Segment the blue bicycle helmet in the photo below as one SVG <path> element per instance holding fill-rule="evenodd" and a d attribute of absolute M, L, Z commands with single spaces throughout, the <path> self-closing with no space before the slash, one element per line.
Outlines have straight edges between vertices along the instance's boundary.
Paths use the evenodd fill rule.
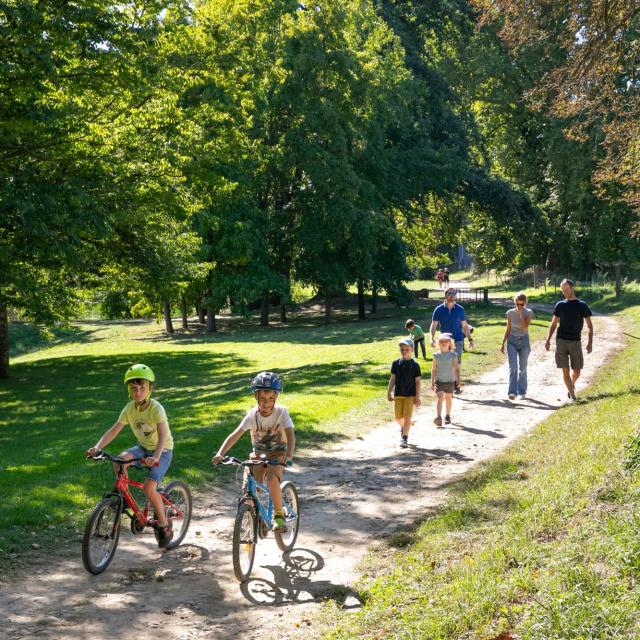
<path fill-rule="evenodd" d="M 283 390 L 283 385 L 282 381 L 278 375 L 272 372 L 264 371 L 255 376 L 251 383 L 251 388 L 254 393 L 259 390 L 270 390 L 280 394 Z"/>

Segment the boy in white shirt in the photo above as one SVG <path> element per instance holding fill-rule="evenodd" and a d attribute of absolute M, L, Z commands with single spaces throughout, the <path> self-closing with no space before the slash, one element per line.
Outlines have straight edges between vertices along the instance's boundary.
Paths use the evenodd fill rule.
<path fill-rule="evenodd" d="M 287 529 L 283 513 L 282 496 L 280 485 L 284 467 L 292 464 L 295 445 L 294 425 L 287 409 L 276 403 L 278 395 L 284 389 L 281 379 L 274 372 L 261 372 L 253 379 L 251 387 L 258 405 L 248 411 L 238 427 L 227 437 L 212 460 L 212 464 L 219 464 L 226 453 L 240 438 L 246 431 L 250 431 L 253 448 L 252 459 L 258 459 L 265 454 L 268 460 L 278 459 L 278 464 L 271 464 L 266 468 L 258 466 L 252 468 L 252 472 L 257 481 L 262 482 L 265 477 L 274 507 L 274 532 L 285 533 Z"/>

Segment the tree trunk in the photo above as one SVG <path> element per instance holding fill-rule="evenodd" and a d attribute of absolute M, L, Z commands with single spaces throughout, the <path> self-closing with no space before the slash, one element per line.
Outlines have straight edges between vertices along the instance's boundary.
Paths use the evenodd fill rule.
<path fill-rule="evenodd" d="M 8 311 L 6 306 L 0 303 L 0 379 L 4 379 L 9 377 L 9 338 L 8 315 Z"/>
<path fill-rule="evenodd" d="M 325 300 L 325 322 L 329 323 L 331 319 L 331 295 L 327 294 Z"/>
<path fill-rule="evenodd" d="M 216 321 L 215 316 L 215 312 L 212 306 L 207 305 L 206 310 L 206 325 L 205 329 L 207 333 L 213 333 L 217 332 Z"/>
<path fill-rule="evenodd" d="M 377 312 L 377 306 L 378 290 L 376 286 L 373 286 L 372 290 L 371 305 L 371 314 L 376 314 Z"/>
<path fill-rule="evenodd" d="M 621 294 L 621 264 L 616 262 L 615 267 L 615 298 L 619 298 Z"/>
<path fill-rule="evenodd" d="M 206 322 L 206 309 L 202 302 L 201 298 L 197 297 L 195 304 L 198 317 L 198 323 L 204 325 Z"/>
<path fill-rule="evenodd" d="M 360 278 L 357 283 L 358 307 L 358 319 L 365 319 L 365 300 L 364 283 Z"/>
<path fill-rule="evenodd" d="M 263 295 L 261 303 L 260 326 L 265 326 L 263 327 L 269 326 L 269 316 L 270 298 L 268 293 Z"/>
<path fill-rule="evenodd" d="M 184 330 L 188 330 L 188 317 L 187 302 L 186 298 L 183 293 L 181 296 L 181 305 L 182 327 Z"/>
<path fill-rule="evenodd" d="M 286 323 L 287 321 L 286 309 L 286 305 L 282 303 L 281 308 L 281 321 L 282 323 Z"/>
<path fill-rule="evenodd" d="M 163 300 L 163 311 L 165 323 L 165 328 L 166 332 L 172 334 L 174 333 L 174 329 L 171 316 L 171 303 L 167 300 Z"/>

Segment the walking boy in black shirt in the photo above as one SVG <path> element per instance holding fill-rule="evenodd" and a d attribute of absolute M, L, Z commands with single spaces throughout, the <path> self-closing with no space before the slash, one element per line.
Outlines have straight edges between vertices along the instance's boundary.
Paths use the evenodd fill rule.
<path fill-rule="evenodd" d="M 411 425 L 411 420 L 414 406 L 421 406 L 420 391 L 421 372 L 420 365 L 413 358 L 414 343 L 409 337 L 399 341 L 401 357 L 392 363 L 390 377 L 387 390 L 387 397 L 390 402 L 394 400 L 395 418 L 401 429 L 400 447 L 404 448 L 408 447 L 408 436 Z"/>

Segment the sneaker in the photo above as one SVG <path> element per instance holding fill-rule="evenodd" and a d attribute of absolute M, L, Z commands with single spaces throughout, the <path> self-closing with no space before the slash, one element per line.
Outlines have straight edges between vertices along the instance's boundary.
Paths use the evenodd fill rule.
<path fill-rule="evenodd" d="M 434 418 L 434 424 L 439 427 L 442 426 L 442 420 L 441 416 L 436 416 L 438 417 Z"/>
<path fill-rule="evenodd" d="M 407 448 L 408 446 L 408 436 L 405 436 L 401 435 L 399 446 L 402 448 Z"/>
<path fill-rule="evenodd" d="M 526 394 L 520 394 L 519 397 L 520 400 L 525 400 L 527 399 Z"/>
<path fill-rule="evenodd" d="M 173 533 L 171 521 L 167 521 L 169 522 L 164 526 L 160 526 L 156 527 L 156 537 L 158 544 L 158 548 L 165 548 L 169 543 L 173 537 Z"/>
<path fill-rule="evenodd" d="M 514 400 L 516 397 L 516 395 L 512 393 L 509 393 L 508 396 L 509 400 Z"/>
<path fill-rule="evenodd" d="M 444 422 L 446 424 L 451 424 L 451 417 L 449 415 L 445 415 Z"/>
<path fill-rule="evenodd" d="M 273 520 L 273 531 L 276 533 L 285 533 L 287 530 L 287 526 L 284 517 L 281 515 L 276 515 Z"/>

